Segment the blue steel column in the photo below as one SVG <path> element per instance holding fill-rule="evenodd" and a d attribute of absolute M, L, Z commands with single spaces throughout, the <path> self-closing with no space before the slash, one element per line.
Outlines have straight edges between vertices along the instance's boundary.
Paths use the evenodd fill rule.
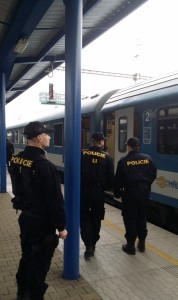
<path fill-rule="evenodd" d="M 5 118 L 5 75 L 6 74 L 2 73 L 0 75 L 0 191 L 1 193 L 5 193 L 6 191 L 6 137 Z"/>
<path fill-rule="evenodd" d="M 69 279 L 78 279 L 79 275 L 79 239 L 80 205 L 80 155 L 81 133 L 81 60 L 82 38 L 82 0 L 65 0 L 66 10 L 66 22 L 65 61 L 66 65 L 65 90 L 65 162 L 65 184 L 64 195 L 67 215 L 68 231 L 68 236 L 64 244 L 64 278 Z"/>

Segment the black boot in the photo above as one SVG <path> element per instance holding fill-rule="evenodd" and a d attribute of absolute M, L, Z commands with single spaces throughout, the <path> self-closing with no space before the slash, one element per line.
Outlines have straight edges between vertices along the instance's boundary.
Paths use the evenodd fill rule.
<path fill-rule="evenodd" d="M 122 245 L 122 250 L 126 253 L 131 255 L 135 255 L 135 249 L 134 245 L 130 244 L 127 243 L 127 244 Z"/>
<path fill-rule="evenodd" d="M 137 247 L 140 252 L 145 252 L 145 240 L 143 240 L 139 239 L 137 246 Z"/>
<path fill-rule="evenodd" d="M 17 295 L 17 296 L 16 300 L 30 300 L 30 298 L 28 294 L 22 294 L 24 295 L 18 294 Z"/>
<path fill-rule="evenodd" d="M 21 286 L 18 286 L 17 294 L 17 298 L 15 299 L 20 300 L 29 300 L 29 295 L 26 288 Z"/>
<path fill-rule="evenodd" d="M 84 254 L 85 258 L 91 257 L 94 256 L 94 250 L 92 246 L 86 246 L 86 250 Z"/>

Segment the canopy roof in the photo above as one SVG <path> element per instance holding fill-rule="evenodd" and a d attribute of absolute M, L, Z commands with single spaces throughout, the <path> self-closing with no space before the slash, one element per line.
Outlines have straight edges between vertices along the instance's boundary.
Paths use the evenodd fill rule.
<path fill-rule="evenodd" d="M 45 76 L 51 68 L 55 68 L 62 64 L 65 60 L 65 5 L 63 0 L 0 0 L 0 69 L 1 73 L 5 73 L 6 83 L 6 103 L 10 102 Z M 84 47 L 125 17 L 134 10 L 147 1 L 145 0 L 83 0 L 83 29 L 82 34 Z M 22 45 L 27 46 L 22 53 L 20 48 Z"/>

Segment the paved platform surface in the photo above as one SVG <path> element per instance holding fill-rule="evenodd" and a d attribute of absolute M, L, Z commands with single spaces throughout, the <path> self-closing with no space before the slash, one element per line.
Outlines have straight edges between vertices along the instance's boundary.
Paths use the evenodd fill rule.
<path fill-rule="evenodd" d="M 3 193 L 5 194 L 0 194 L 0 300 L 12 300 L 16 299 L 16 288 L 15 275 L 17 270 L 20 254 L 19 231 L 17 219 L 18 219 L 18 215 L 16 213 L 12 208 L 10 200 L 11 198 L 8 193 Z M 63 255 L 61 251 L 57 249 L 53 258 L 51 267 L 47 277 L 47 281 L 49 285 L 49 287 L 45 296 L 45 300 L 57 300 L 66 299 L 79 300 L 84 299 L 89 300 L 94 299 L 98 300 L 102 299 L 87 281 L 81 276 L 80 276 L 79 280 L 67 280 L 63 279 Z"/>
<path fill-rule="evenodd" d="M 101 238 L 97 244 L 95 256 L 87 260 L 84 259 L 84 246 L 81 240 L 80 245 L 80 276 L 79 280 L 65 280 L 63 277 L 63 242 L 61 242 L 55 253 L 50 270 L 47 277 L 49 287 L 45 296 L 45 300 L 101 300 L 178 300 L 178 239 L 177 235 L 173 234 L 151 224 L 148 224 L 149 234 L 147 240 L 145 253 L 136 252 L 136 255 L 131 256 L 124 253 L 121 249 L 122 244 L 125 242 L 123 221 L 120 211 L 110 206 L 106 205 L 106 212 L 105 219 L 102 224 L 101 233 Z M 15 277 L 20 255 L 18 216 L 12 208 L 10 200 L 10 194 L 11 187 L 8 180 L 8 189 L 9 193 L 0 194 L 0 300 L 16 300 L 16 286 Z"/>

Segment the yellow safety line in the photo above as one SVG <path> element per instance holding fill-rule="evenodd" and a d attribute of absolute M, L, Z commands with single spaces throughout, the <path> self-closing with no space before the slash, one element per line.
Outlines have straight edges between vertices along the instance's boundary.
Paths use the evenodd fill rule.
<path fill-rule="evenodd" d="M 159 256 L 170 262 L 175 265 L 178 266 L 178 259 L 175 258 L 169 255 L 163 251 L 156 247 L 148 243 L 146 243 L 146 247 L 150 250 L 155 253 Z M 117 225 L 111 222 L 110 220 L 106 219 L 102 221 L 104 222 L 103 223 L 108 226 L 121 233 L 122 234 L 126 233 L 125 232 L 125 230 L 121 227 L 120 227 Z"/>
<path fill-rule="evenodd" d="M 178 259 L 175 258 L 165 252 L 154 246 L 148 243 L 146 243 L 146 247 L 150 250 L 152 251 L 161 257 L 175 265 L 178 266 Z"/>
<path fill-rule="evenodd" d="M 117 231 L 123 234 L 125 233 L 125 230 L 117 225 L 106 219 L 104 219 L 103 222 L 104 224 L 110 227 L 111 227 Z"/>

